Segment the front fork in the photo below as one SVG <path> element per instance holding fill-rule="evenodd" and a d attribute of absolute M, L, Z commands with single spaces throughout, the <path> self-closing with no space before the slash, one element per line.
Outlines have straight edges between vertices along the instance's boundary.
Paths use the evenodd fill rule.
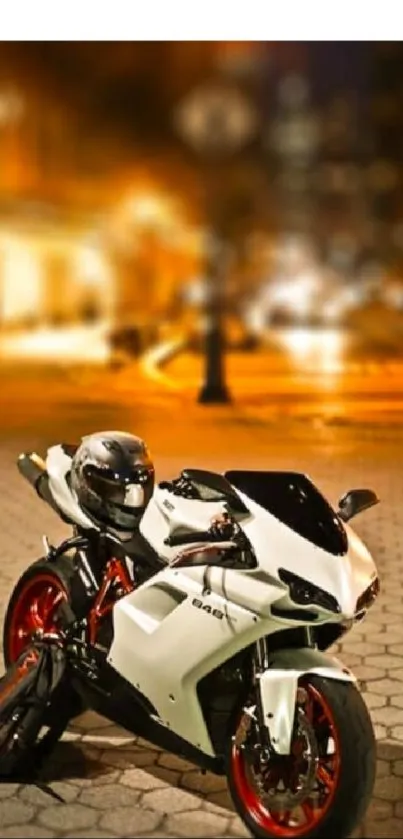
<path fill-rule="evenodd" d="M 261 688 L 261 679 L 268 666 L 268 647 L 266 638 L 262 638 L 256 642 L 253 663 L 253 681 L 255 686 L 256 696 L 255 719 L 259 733 L 259 739 L 261 747 L 261 759 L 268 760 L 273 749 L 270 732 L 270 721 L 272 718 L 272 713 L 265 708 Z"/>
<path fill-rule="evenodd" d="M 261 747 L 261 759 L 268 760 L 274 753 L 286 754 L 290 752 L 293 738 L 296 704 L 298 700 L 298 683 L 299 675 L 290 671 L 286 673 L 281 669 L 270 669 L 270 659 L 267 638 L 262 638 L 256 644 L 254 659 L 254 680 L 256 691 L 256 720 L 259 732 L 259 739 Z"/>
<path fill-rule="evenodd" d="M 267 638 L 262 638 L 256 644 L 254 658 L 254 678 L 256 701 L 254 716 L 259 732 L 259 738 L 266 757 L 274 753 L 281 755 L 290 755 L 293 740 L 296 709 L 299 702 L 303 704 L 305 691 L 300 689 L 300 679 L 309 674 L 336 681 L 355 682 L 355 676 L 336 659 L 328 656 L 312 646 L 306 638 L 306 647 L 270 651 Z"/>

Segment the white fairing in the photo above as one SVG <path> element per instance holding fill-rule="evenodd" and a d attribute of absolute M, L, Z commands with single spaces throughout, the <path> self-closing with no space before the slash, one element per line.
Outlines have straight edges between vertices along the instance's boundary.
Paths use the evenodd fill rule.
<path fill-rule="evenodd" d="M 175 496 L 168 490 L 157 487 L 141 523 L 141 533 L 167 563 L 166 568 L 134 591 L 117 602 L 114 608 L 114 639 L 108 660 L 117 671 L 140 690 L 154 706 L 162 724 L 207 754 L 213 755 L 214 751 L 198 699 L 197 687 L 200 680 L 218 666 L 255 641 L 289 626 L 306 625 L 309 621 L 272 614 L 271 607 L 275 604 L 289 610 L 293 608 L 287 588 L 278 577 L 279 566 L 294 573 L 330 594 L 338 601 L 341 611 L 337 614 L 315 607 L 318 617 L 315 622 L 343 622 L 354 618 L 358 598 L 376 578 L 376 568 L 370 555 L 358 536 L 348 526 L 348 553 L 342 557 L 330 554 L 303 538 L 239 491 L 250 512 L 240 523 L 254 549 L 258 567 L 254 570 L 240 571 L 222 567 L 197 567 L 176 569 L 169 564 L 179 554 L 179 549 L 165 546 L 166 537 L 181 525 L 197 531 L 207 530 L 213 517 L 226 509 L 223 503 L 190 500 Z M 291 660 L 273 660 L 273 669 L 265 673 L 261 681 L 261 696 L 264 709 L 274 714 L 272 733 L 279 752 L 288 751 L 297 682 L 302 672 L 319 672 L 331 678 L 351 680 L 353 676 L 334 660 L 313 651 L 291 651 Z"/>
<path fill-rule="evenodd" d="M 60 509 L 64 513 L 73 521 L 82 527 L 87 528 L 94 528 L 94 523 L 85 514 L 81 508 L 72 492 L 67 480 L 71 468 L 72 458 L 65 453 L 61 445 L 57 445 L 48 449 L 46 461 L 46 467 L 49 478 L 49 485 L 52 495 Z"/>
<path fill-rule="evenodd" d="M 174 496 L 169 490 L 156 486 L 151 502 L 146 509 L 140 524 L 140 531 L 160 556 L 165 558 L 169 563 L 178 553 L 178 548 L 171 548 L 165 545 L 165 538 L 174 532 L 176 528 L 185 525 L 191 530 L 198 531 L 207 531 L 213 517 L 225 511 L 225 503 L 221 501 L 217 502 L 196 501 Z"/>

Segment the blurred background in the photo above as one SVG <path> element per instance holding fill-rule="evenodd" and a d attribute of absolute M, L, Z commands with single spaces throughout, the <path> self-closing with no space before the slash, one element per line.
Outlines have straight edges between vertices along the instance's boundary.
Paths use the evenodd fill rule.
<path fill-rule="evenodd" d="M 62 419 L 77 417 L 80 430 L 114 417 L 118 405 L 132 412 L 160 405 L 234 404 L 258 409 L 261 416 L 350 417 L 377 410 L 396 417 L 401 408 L 403 332 L 403 175 L 401 140 L 403 125 L 403 44 L 348 42 L 215 42 L 29 43 L 0 43 L 0 372 L 2 420 L 5 432 L 44 421 L 57 433 L 57 405 Z M 87 418 L 85 404 L 100 410 Z"/>

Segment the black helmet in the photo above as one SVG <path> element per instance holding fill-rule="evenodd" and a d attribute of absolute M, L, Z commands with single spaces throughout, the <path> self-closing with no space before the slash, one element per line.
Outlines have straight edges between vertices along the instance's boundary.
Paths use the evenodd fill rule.
<path fill-rule="evenodd" d="M 135 530 L 153 493 L 154 485 L 154 467 L 144 440 L 125 432 L 98 432 L 83 438 L 72 460 L 71 477 L 71 486 L 82 509 L 98 524 L 121 531 L 130 532 Z"/>

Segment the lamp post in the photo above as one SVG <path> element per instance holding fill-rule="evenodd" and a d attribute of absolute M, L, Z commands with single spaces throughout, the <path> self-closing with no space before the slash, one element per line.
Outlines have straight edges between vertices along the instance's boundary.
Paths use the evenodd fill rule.
<path fill-rule="evenodd" d="M 206 251 L 206 312 L 205 357 L 204 380 L 197 400 L 203 404 L 224 404 L 231 401 L 225 378 L 224 359 L 225 337 L 223 319 L 224 298 L 223 287 L 224 266 L 223 227 L 225 220 L 225 204 L 220 186 L 222 168 L 227 159 L 239 152 L 240 148 L 251 139 L 257 128 L 257 115 L 253 104 L 234 86 L 219 80 L 192 91 L 180 106 L 176 114 L 177 127 L 184 140 L 192 147 L 202 161 L 206 183 L 207 201 L 206 212 L 210 229 Z"/>

